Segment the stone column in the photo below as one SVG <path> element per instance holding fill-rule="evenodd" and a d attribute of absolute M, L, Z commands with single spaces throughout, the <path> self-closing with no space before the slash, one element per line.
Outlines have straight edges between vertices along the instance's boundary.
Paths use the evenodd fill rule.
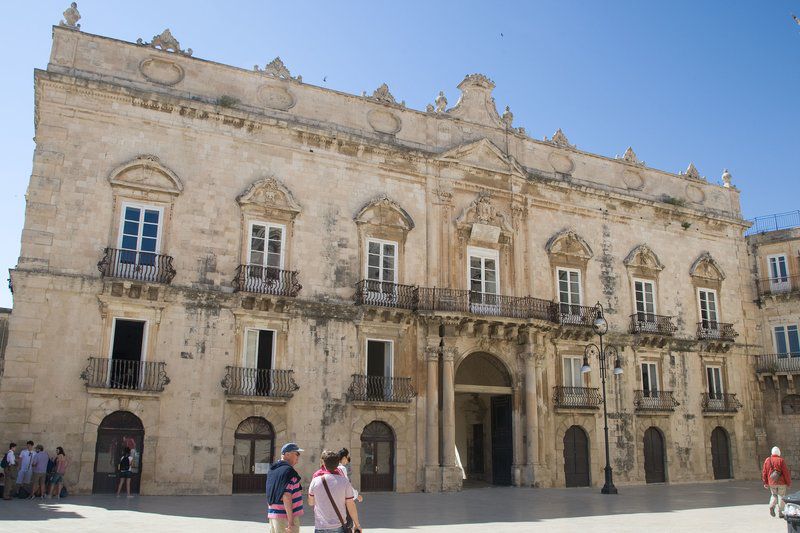
<path fill-rule="evenodd" d="M 521 376 L 516 376 L 512 388 L 512 431 L 513 457 L 512 482 L 514 486 L 522 486 L 525 482 L 525 459 L 523 449 L 523 434 L 524 426 L 522 420 L 522 405 Z"/>
<path fill-rule="evenodd" d="M 538 436 L 538 431 L 539 427 L 538 420 L 537 383 L 537 358 L 532 346 L 529 346 L 529 351 L 524 353 L 525 371 L 525 395 L 527 448 L 527 483 L 531 486 L 537 486 L 538 482 L 537 478 L 539 465 Z"/>
<path fill-rule="evenodd" d="M 457 491 L 461 489 L 462 483 L 461 470 L 456 466 L 455 439 L 455 417 L 454 360 L 456 351 L 455 347 L 445 347 L 442 356 L 443 363 L 442 388 L 442 401 L 443 405 L 442 420 L 443 447 L 442 454 L 442 491 Z"/>
<path fill-rule="evenodd" d="M 441 490 L 439 450 L 438 391 L 438 373 L 439 347 L 435 345 L 428 345 L 425 350 L 425 359 L 427 368 L 426 399 L 426 425 L 425 448 L 425 467 L 424 478 L 426 492 L 437 492 Z"/>

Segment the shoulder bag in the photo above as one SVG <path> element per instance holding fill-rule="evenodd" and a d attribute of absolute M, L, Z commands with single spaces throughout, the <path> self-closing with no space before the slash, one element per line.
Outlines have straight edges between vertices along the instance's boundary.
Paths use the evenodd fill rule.
<path fill-rule="evenodd" d="M 323 474 L 322 479 L 322 483 L 327 495 L 340 522 L 345 533 L 353 533 L 353 528 L 351 525 L 347 525 L 340 512 L 333 498 L 327 483 Z"/>

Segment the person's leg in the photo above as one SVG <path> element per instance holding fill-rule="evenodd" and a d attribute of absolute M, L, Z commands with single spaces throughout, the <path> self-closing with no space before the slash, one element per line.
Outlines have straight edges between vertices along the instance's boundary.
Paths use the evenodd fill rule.
<path fill-rule="evenodd" d="M 294 518 L 293 516 L 292 531 L 294 533 L 300 533 L 300 518 L 299 516 L 295 516 Z"/>
<path fill-rule="evenodd" d="M 777 498 L 778 502 L 777 502 L 779 514 L 780 517 L 783 518 L 784 514 L 785 501 L 784 500 L 786 493 L 787 486 L 783 485 L 777 487 Z"/>
<path fill-rule="evenodd" d="M 127 477 L 125 481 L 126 481 L 126 485 L 127 497 L 131 498 L 130 484 L 131 486 L 131 478 L 129 477 Z"/>
<path fill-rule="evenodd" d="M 285 533 L 288 524 L 287 520 L 283 519 L 275 518 L 269 518 L 270 528 L 270 533 Z"/>
<path fill-rule="evenodd" d="M 116 492 L 116 496 L 119 497 L 124 482 L 124 478 L 120 478 L 118 484 L 118 486 Z"/>
<path fill-rule="evenodd" d="M 5 482 L 4 499 L 12 499 L 14 492 L 17 472 L 15 467 L 9 466 L 5 471 Z"/>

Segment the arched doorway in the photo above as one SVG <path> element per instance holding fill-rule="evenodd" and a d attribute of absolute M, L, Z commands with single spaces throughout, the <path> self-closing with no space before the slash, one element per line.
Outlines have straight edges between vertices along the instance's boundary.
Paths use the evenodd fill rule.
<path fill-rule="evenodd" d="M 727 431 L 723 428 L 718 426 L 712 431 L 711 438 L 711 444 L 712 466 L 715 480 L 724 479 L 731 479 L 730 442 Z"/>
<path fill-rule="evenodd" d="M 91 491 L 95 494 L 114 493 L 117 487 L 117 468 L 125 447 L 131 448 L 133 459 L 131 467 L 132 474 L 131 481 L 131 492 L 138 494 L 140 489 L 141 469 L 143 453 L 144 429 L 141 420 L 133 413 L 126 411 L 117 411 L 106 416 L 98 427 L 94 467 L 93 487 Z"/>
<path fill-rule="evenodd" d="M 644 456 L 645 478 L 646 483 L 662 483 L 666 481 L 665 467 L 664 440 L 660 431 L 654 427 L 649 427 L 644 434 Z"/>
<path fill-rule="evenodd" d="M 394 490 L 395 438 L 393 430 L 385 422 L 373 421 L 365 427 L 361 435 L 361 491 L 390 491 Z"/>
<path fill-rule="evenodd" d="M 512 484 L 513 447 L 511 377 L 504 363 L 492 354 L 481 352 L 469 354 L 459 365 L 455 377 L 456 442 L 458 454 L 467 480 L 498 485 L 508 485 Z"/>
<path fill-rule="evenodd" d="M 233 483 L 232 493 L 261 493 L 265 490 L 266 482 L 266 476 L 269 466 L 273 462 L 274 452 L 274 431 L 271 424 L 262 417 L 249 417 L 238 425 L 234 437 Z"/>
<path fill-rule="evenodd" d="M 565 433 L 563 441 L 564 443 L 564 467 L 566 483 L 566 487 L 583 487 L 590 486 L 590 475 L 589 442 L 586 432 L 579 426 L 571 426 Z"/>

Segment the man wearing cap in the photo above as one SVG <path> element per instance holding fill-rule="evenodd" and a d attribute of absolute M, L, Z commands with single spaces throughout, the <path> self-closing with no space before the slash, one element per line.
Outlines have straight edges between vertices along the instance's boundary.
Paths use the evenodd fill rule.
<path fill-rule="evenodd" d="M 286 443 L 281 450 L 281 459 L 271 465 L 269 473 L 267 477 L 266 492 L 268 500 L 268 519 L 270 526 L 270 533 L 299 533 L 300 523 L 300 518 L 303 514 L 303 503 L 302 488 L 300 482 L 301 477 L 293 467 L 298 463 L 302 449 L 295 443 Z"/>

